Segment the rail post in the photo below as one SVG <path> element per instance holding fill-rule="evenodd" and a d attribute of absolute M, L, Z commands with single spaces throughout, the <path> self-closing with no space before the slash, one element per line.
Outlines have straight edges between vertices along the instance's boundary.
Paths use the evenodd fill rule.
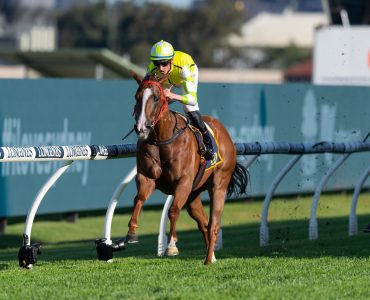
<path fill-rule="evenodd" d="M 59 178 L 70 166 L 74 161 L 65 161 L 63 165 L 58 169 L 54 173 L 43 186 L 40 190 L 35 199 L 27 216 L 25 227 L 23 235 L 23 244 L 20 248 L 18 254 L 19 266 L 28 269 L 32 268 L 37 261 L 37 255 L 41 253 L 41 244 L 35 244 L 31 245 L 31 232 L 34 219 L 39 206 L 43 199 L 46 194 L 52 186 Z"/>

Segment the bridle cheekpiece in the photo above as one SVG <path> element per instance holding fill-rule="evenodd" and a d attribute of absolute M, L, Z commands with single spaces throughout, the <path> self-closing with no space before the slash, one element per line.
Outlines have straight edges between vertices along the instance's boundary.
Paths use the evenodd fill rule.
<path fill-rule="evenodd" d="M 167 97 L 165 97 L 163 88 L 159 82 L 150 80 L 146 80 L 142 81 L 141 85 L 154 85 L 158 87 L 160 92 L 160 97 L 161 107 L 159 112 L 157 116 L 153 122 L 152 126 L 154 127 L 158 122 L 161 118 L 168 107 L 168 101 Z"/>

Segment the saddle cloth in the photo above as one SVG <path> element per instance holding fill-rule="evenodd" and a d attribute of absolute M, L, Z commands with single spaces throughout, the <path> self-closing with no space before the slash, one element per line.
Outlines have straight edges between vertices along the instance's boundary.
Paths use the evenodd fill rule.
<path fill-rule="evenodd" d="M 203 142 L 203 138 L 200 130 L 191 124 L 189 119 L 184 115 L 178 112 L 174 112 L 184 119 L 187 123 L 190 129 L 194 133 L 198 146 L 198 152 L 201 156 L 200 164 L 199 168 L 192 185 L 193 189 L 196 187 L 202 178 L 206 170 L 212 169 L 217 165 L 221 163 L 223 160 L 220 154 L 219 149 L 218 142 L 211 127 L 205 122 L 207 129 L 210 133 L 213 149 L 213 159 L 207 161 L 204 157 L 205 147 Z"/>
<path fill-rule="evenodd" d="M 202 134 L 199 129 L 191 124 L 191 120 L 186 116 L 178 112 L 174 112 L 178 115 L 184 119 L 187 124 L 189 124 L 189 127 L 194 134 L 196 138 L 198 145 L 198 151 L 201 156 L 201 160 L 206 162 L 205 163 L 205 170 L 207 170 L 214 167 L 223 161 L 223 160 L 219 152 L 219 149 L 218 142 L 211 127 L 205 122 L 207 129 L 211 134 L 210 133 L 213 148 L 214 156 L 213 154 L 213 159 L 209 160 L 206 160 L 203 155 L 205 148 L 205 146 L 203 142 L 203 138 Z"/>
<path fill-rule="evenodd" d="M 203 155 L 205 147 L 203 142 L 203 138 L 201 132 L 194 126 L 190 124 L 189 125 L 190 128 L 193 132 L 196 138 L 198 145 L 199 153 L 201 154 L 201 158 L 205 161 L 205 170 L 207 170 L 214 167 L 220 163 L 222 162 L 222 158 L 219 152 L 219 148 L 217 139 L 215 138 L 214 133 L 210 126 L 206 123 L 205 123 L 210 134 L 213 148 L 213 159 L 209 160 L 206 160 Z"/>

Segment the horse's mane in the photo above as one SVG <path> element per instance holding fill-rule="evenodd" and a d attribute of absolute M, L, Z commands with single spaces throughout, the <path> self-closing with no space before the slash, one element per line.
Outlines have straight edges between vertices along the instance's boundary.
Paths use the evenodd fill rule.
<path fill-rule="evenodd" d="M 158 75 L 159 74 L 153 73 L 149 75 L 147 80 L 149 80 L 159 82 L 160 78 Z M 145 78 L 144 79 L 145 81 Z"/>
<path fill-rule="evenodd" d="M 133 72 L 132 71 L 131 75 L 140 86 L 143 81 L 152 81 L 161 83 L 168 79 L 168 75 L 160 76 L 156 73 L 154 73 L 148 74 L 144 77 L 139 76 L 137 73 Z"/>
<path fill-rule="evenodd" d="M 168 75 L 160 76 L 156 73 L 151 73 L 153 74 L 148 75 L 142 79 L 144 80 L 142 81 L 152 81 L 157 82 L 161 84 L 168 79 Z"/>

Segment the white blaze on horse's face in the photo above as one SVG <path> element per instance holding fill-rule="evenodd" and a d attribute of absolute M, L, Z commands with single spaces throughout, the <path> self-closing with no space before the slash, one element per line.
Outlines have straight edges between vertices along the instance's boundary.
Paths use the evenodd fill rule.
<path fill-rule="evenodd" d="M 147 119 L 145 111 L 146 105 L 148 100 L 153 94 L 152 90 L 150 88 L 146 88 L 143 93 L 142 101 L 142 105 L 139 117 L 136 124 L 138 132 L 138 138 L 141 140 L 146 140 L 148 136 L 150 131 L 150 127 L 147 127 Z"/>

